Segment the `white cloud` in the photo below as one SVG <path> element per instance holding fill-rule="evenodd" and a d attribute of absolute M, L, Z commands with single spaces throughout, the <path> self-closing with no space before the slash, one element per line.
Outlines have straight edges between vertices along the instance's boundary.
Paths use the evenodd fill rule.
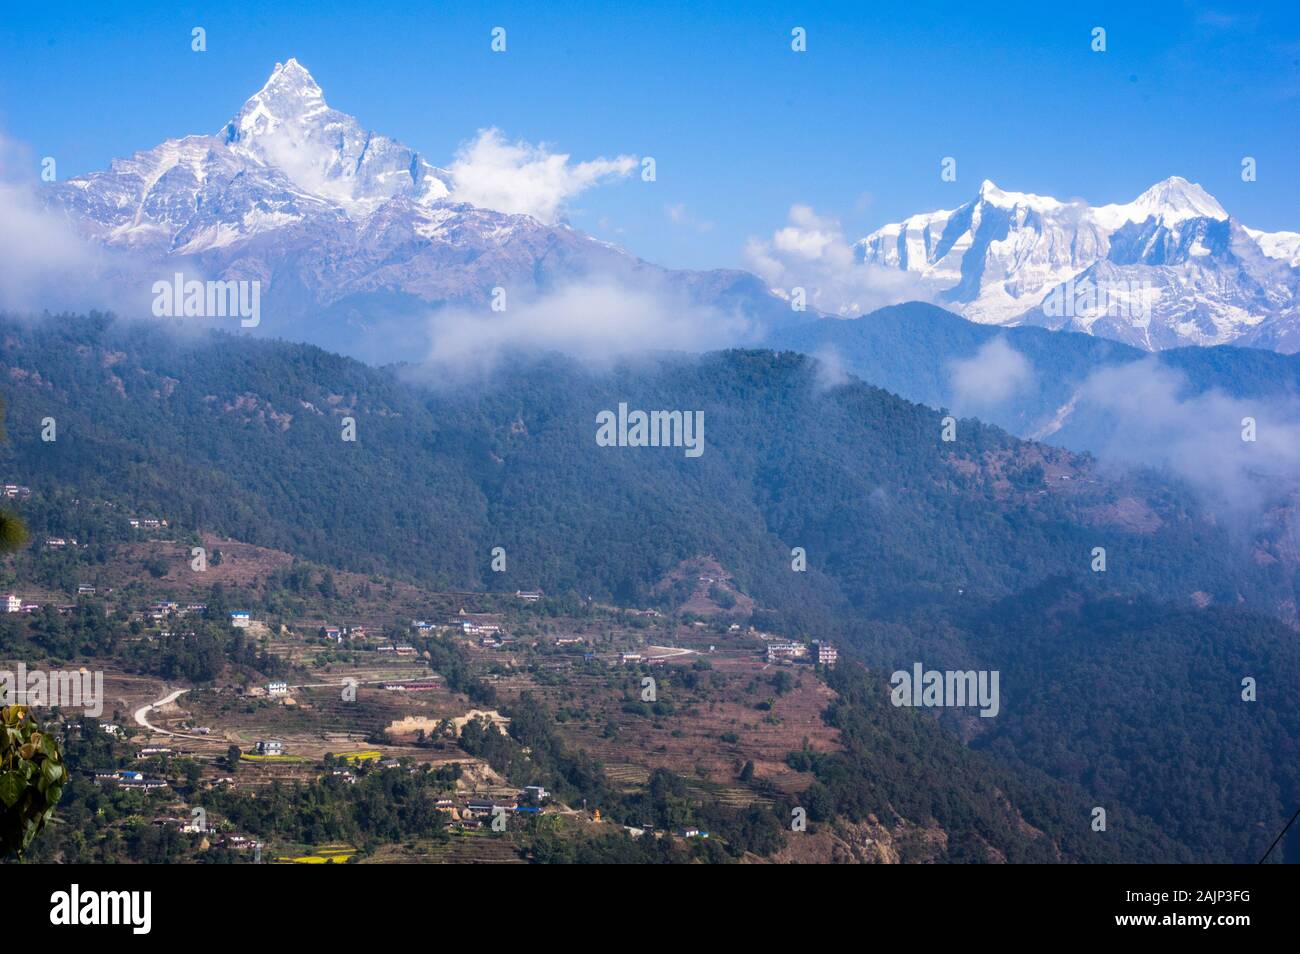
<path fill-rule="evenodd" d="M 505 352 L 556 350 L 585 360 L 600 360 L 652 350 L 702 351 L 746 341 L 755 331 L 744 317 L 690 303 L 683 293 L 652 281 L 634 283 L 604 276 L 562 287 L 531 301 L 511 302 L 505 312 L 494 313 L 485 305 L 477 308 L 457 307 L 436 312 L 429 323 L 431 345 L 427 366 L 439 376 L 459 372 L 490 372 Z"/>
<path fill-rule="evenodd" d="M 796 286 L 806 289 L 808 305 L 824 312 L 846 316 L 856 316 L 888 305 L 911 300 L 926 300 L 928 295 L 915 275 L 904 271 L 860 263 L 838 220 L 818 215 L 809 205 L 797 204 L 790 208 L 787 226 L 776 230 L 769 239 L 751 239 L 745 250 L 746 262 L 775 290 L 788 296 Z"/>
<path fill-rule="evenodd" d="M 1300 402 L 1295 395 L 1280 395 L 1265 399 L 1237 398 L 1216 390 L 1189 395 L 1185 375 L 1165 367 L 1152 358 L 1093 372 L 1079 391 L 1076 413 L 1098 415 L 1112 423 L 1108 438 L 1098 452 L 1101 458 L 1124 463 L 1168 468 L 1200 491 L 1216 508 L 1239 513 L 1260 510 L 1267 501 L 1300 488 Z M 1243 418 L 1256 419 L 1256 441 L 1242 440 Z"/>
<path fill-rule="evenodd" d="M 951 361 L 949 368 L 954 403 L 959 412 L 967 413 L 996 408 L 1024 390 L 1033 382 L 1034 372 L 1031 363 L 1001 336 L 988 341 L 970 358 Z"/>
<path fill-rule="evenodd" d="M 96 271 L 96 254 L 78 236 L 66 218 L 45 208 L 38 193 L 39 187 L 33 174 L 22 174 L 19 170 L 35 169 L 32 159 L 0 136 L 0 309 L 19 311 L 54 310 L 87 304 L 85 293 Z M 105 304 L 91 299 L 90 304 Z"/>
<path fill-rule="evenodd" d="M 475 139 L 461 145 L 449 169 L 452 179 L 451 199 L 502 212 L 528 214 L 552 224 L 567 201 L 593 186 L 629 175 L 637 166 L 637 159 L 629 155 L 572 163 L 568 154 L 550 152 L 546 145 L 535 145 L 524 142 L 508 142 L 498 129 L 482 129 Z"/>

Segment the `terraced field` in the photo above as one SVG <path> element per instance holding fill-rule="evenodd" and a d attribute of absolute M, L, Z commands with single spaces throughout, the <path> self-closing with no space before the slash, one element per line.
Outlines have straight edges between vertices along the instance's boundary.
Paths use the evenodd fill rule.
<path fill-rule="evenodd" d="M 476 832 L 450 833 L 447 842 L 419 842 L 412 847 L 405 844 L 386 846 L 362 863 L 435 863 L 458 864 L 503 864 L 526 863 L 521 855 L 519 844 L 507 833 Z"/>
<path fill-rule="evenodd" d="M 710 671 L 692 671 L 688 665 L 661 665 L 642 671 L 628 667 L 587 671 L 577 667 L 559 676 L 551 673 L 540 685 L 521 673 L 499 680 L 497 690 L 512 696 L 530 690 L 563 715 L 558 726 L 563 739 L 605 763 L 614 782 L 629 788 L 642 785 L 652 769 L 665 768 L 700 786 L 701 795 L 743 805 L 765 797 L 735 780 L 746 761 L 753 759 L 755 779 L 787 791 L 801 790 L 808 782 L 784 764 L 787 754 L 806 745 L 825 752 L 837 748 L 837 733 L 825 725 L 821 716 L 833 695 L 808 667 L 773 667 L 750 655 L 707 656 Z M 639 706 L 643 677 L 652 672 L 663 713 L 657 715 L 649 705 Z M 770 682 L 779 671 L 786 672 L 790 687 L 779 693 Z"/>

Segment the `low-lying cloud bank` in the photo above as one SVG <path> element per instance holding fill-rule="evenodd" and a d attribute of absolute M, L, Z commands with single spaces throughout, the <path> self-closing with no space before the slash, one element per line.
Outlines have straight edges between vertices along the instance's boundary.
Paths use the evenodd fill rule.
<path fill-rule="evenodd" d="M 1191 394 L 1185 376 L 1152 358 L 1093 372 L 1080 389 L 1074 414 L 1095 414 L 1112 423 L 1099 457 L 1124 463 L 1169 468 L 1221 509 L 1255 513 L 1278 495 L 1300 489 L 1300 397 L 1284 394 L 1266 399 L 1233 397 L 1217 390 Z"/>
<path fill-rule="evenodd" d="M 506 355 L 533 352 L 557 351 L 596 364 L 639 352 L 658 351 L 700 352 L 754 341 L 760 330 L 745 316 L 692 302 L 686 293 L 655 279 L 634 280 L 623 277 L 595 276 L 520 302 L 507 301 L 504 311 L 493 311 L 487 306 L 443 308 L 430 316 L 427 323 L 430 346 L 422 370 L 435 378 L 490 374 Z"/>
<path fill-rule="evenodd" d="M 980 410 L 997 408 L 1031 387 L 1035 379 L 1035 373 L 1029 360 L 1014 348 L 1002 337 L 989 340 L 971 358 L 954 361 L 949 365 L 949 374 L 955 405 L 964 411 L 978 415 Z"/>
<path fill-rule="evenodd" d="M 17 313 L 105 306 L 106 302 L 95 300 L 93 290 L 103 265 L 101 253 L 80 238 L 72 224 L 64 217 L 50 213 L 40 200 L 35 175 L 22 171 L 36 169 L 34 161 L 10 141 L 0 136 L 0 310 Z"/>
<path fill-rule="evenodd" d="M 1259 516 L 1271 503 L 1300 492 L 1300 395 L 1282 393 L 1266 398 L 1239 398 L 1215 389 L 1197 392 L 1182 372 L 1167 366 L 1154 356 L 1133 362 L 1098 368 L 1073 389 L 1071 401 L 1050 421 L 1032 421 L 1040 437 L 1051 442 L 1053 435 L 1067 427 L 1077 439 L 1082 435 L 1104 465 L 1167 470 L 1193 488 L 1215 512 L 1242 517 Z M 1011 421 L 1022 406 L 1033 407 L 1040 377 L 1032 362 L 1002 337 L 988 341 L 970 358 L 952 362 L 946 371 L 955 411 L 997 421 Z"/>

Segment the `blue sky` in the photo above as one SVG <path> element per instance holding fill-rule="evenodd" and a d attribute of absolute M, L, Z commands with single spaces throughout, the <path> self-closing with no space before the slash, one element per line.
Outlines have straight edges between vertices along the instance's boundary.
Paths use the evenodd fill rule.
<path fill-rule="evenodd" d="M 110 159 L 182 134 L 216 131 L 264 81 L 277 60 L 295 57 L 312 71 L 333 106 L 412 146 L 442 166 L 480 127 L 497 126 L 510 138 L 546 143 L 578 160 L 629 153 L 656 157 L 659 179 L 651 185 L 635 177 L 584 193 L 567 210 L 571 223 L 664 264 L 693 267 L 742 265 L 745 242 L 781 226 L 794 202 L 840 220 L 850 238 L 914 212 L 959 205 L 986 177 L 1006 188 L 1095 202 L 1128 201 L 1156 180 L 1177 174 L 1201 183 L 1246 225 L 1300 231 L 1300 4 L 1262 5 L 1249 15 L 1203 5 L 1078 4 L 1062 12 L 1037 4 L 796 3 L 686 4 L 362 4 L 311 3 L 240 4 L 238 11 L 177 3 L 9 4 L 0 33 L 0 131 L 35 156 L 56 156 L 61 178 L 103 168 Z M 958 158 L 958 182 L 941 182 L 938 163 L 944 155 Z M 509 31 L 506 55 L 488 49 L 493 26 Z M 1258 182 L 1240 181 L 1242 156 L 1258 159 Z M 790 51 L 790 29 L 807 28 L 808 52 Z M 194 25 L 207 29 L 207 53 L 189 50 Z M 1089 49 L 1094 26 L 1107 29 L 1107 52 Z"/>

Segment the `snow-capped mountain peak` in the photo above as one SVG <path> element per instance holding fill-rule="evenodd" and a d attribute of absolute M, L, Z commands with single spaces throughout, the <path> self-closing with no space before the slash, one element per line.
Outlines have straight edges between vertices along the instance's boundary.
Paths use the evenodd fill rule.
<path fill-rule="evenodd" d="M 1105 227 L 1115 230 L 1127 222 L 1143 222 L 1152 217 L 1169 226 L 1192 218 L 1227 219 L 1228 214 L 1216 199 L 1200 186 L 1179 176 L 1172 176 L 1150 187 L 1130 203 L 1101 206 L 1092 210 L 1097 221 Z"/>
<path fill-rule="evenodd" d="M 271 75 L 261 89 L 246 101 L 239 113 L 226 128 L 227 140 L 233 142 L 275 132 L 282 123 L 302 124 L 327 111 L 323 91 L 307 69 L 291 57 L 286 63 L 277 63 Z"/>
<path fill-rule="evenodd" d="M 425 205 L 449 195 L 448 176 L 396 140 L 365 130 L 354 117 L 330 108 L 318 83 L 307 69 L 293 58 L 277 65 L 263 87 L 249 99 L 223 130 L 224 141 L 235 154 L 278 170 L 304 192 L 335 204 L 349 216 L 367 215 L 384 202 L 401 194 Z"/>
<path fill-rule="evenodd" d="M 258 281 L 264 319 L 257 332 L 304 340 L 381 362 L 407 360 L 428 348 L 430 305 L 486 310 L 496 287 L 509 288 L 512 307 L 589 276 L 636 283 L 679 299 L 779 322 L 793 313 L 751 276 L 737 271 L 686 272 L 662 269 L 571 227 L 463 201 L 451 194 L 452 177 L 397 140 L 367 130 L 355 118 L 330 106 L 320 85 L 302 63 L 290 59 L 276 65 L 265 82 L 216 134 L 175 138 L 111 163 L 108 170 L 49 184 L 44 200 L 74 222 L 84 236 L 113 250 L 130 249 L 131 255 L 114 256 L 114 289 L 127 309 L 149 313 L 153 283 L 179 272 L 213 279 Z"/>

